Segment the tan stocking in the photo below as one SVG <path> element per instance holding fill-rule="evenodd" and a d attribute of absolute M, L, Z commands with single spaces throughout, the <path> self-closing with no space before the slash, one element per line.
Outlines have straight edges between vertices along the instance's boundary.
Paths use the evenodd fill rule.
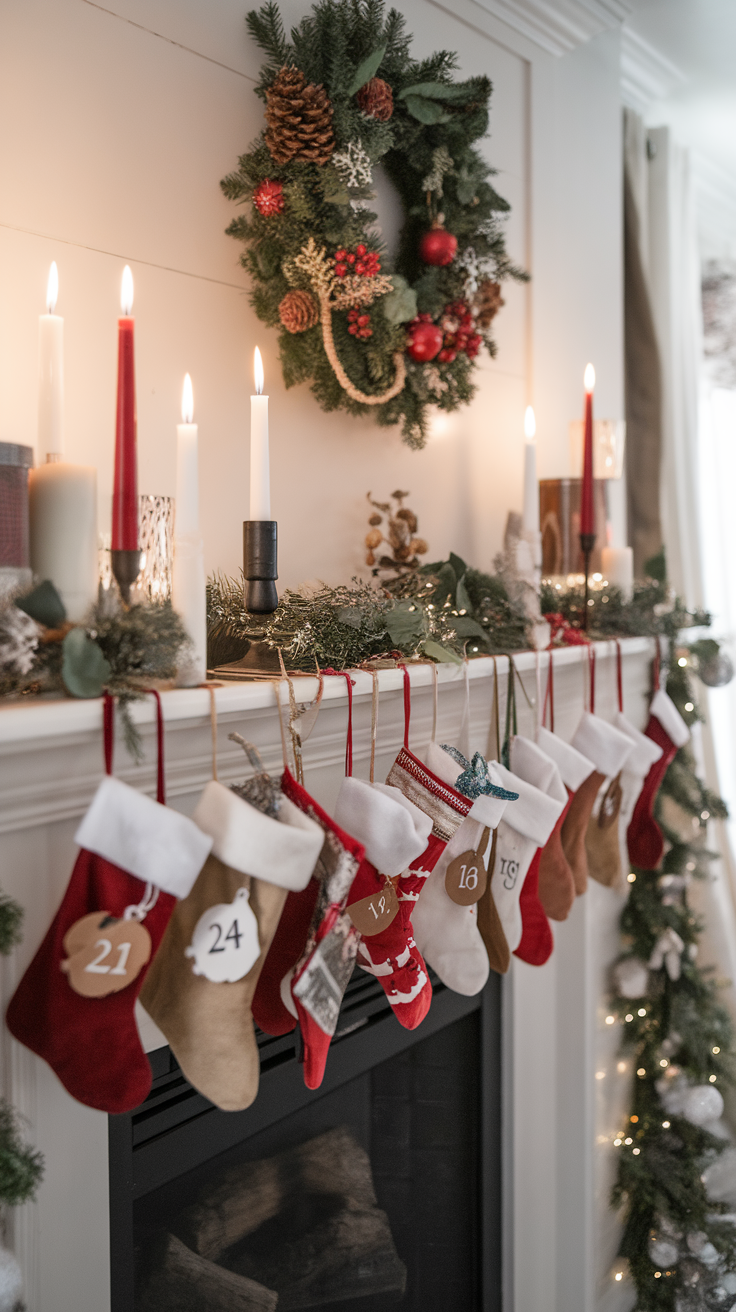
<path fill-rule="evenodd" d="M 576 890 L 573 874 L 563 848 L 561 835 L 562 827 L 567 816 L 570 800 L 568 802 L 541 854 L 539 872 L 538 896 L 545 913 L 551 920 L 562 921 L 566 919 L 575 900 Z"/>
<path fill-rule="evenodd" d="M 493 877 L 495 873 L 495 864 L 497 837 L 497 831 L 494 829 L 488 865 L 488 879 L 485 891 L 477 905 L 477 925 L 485 946 L 491 968 L 498 973 L 504 974 L 508 971 L 510 963 L 510 951 L 492 892 Z"/>
<path fill-rule="evenodd" d="M 259 1061 L 251 1010 L 253 994 L 289 889 L 297 891 L 307 885 L 323 843 L 322 830 L 285 797 L 281 798 L 278 821 L 266 815 L 217 782 L 207 785 L 193 818 L 215 840 L 213 850 L 187 898 L 177 905 L 141 993 L 141 1002 L 166 1037 L 188 1081 L 222 1110 L 242 1110 L 252 1103 L 258 1091 Z"/>
<path fill-rule="evenodd" d="M 586 833 L 586 851 L 590 876 L 600 883 L 608 887 L 621 887 L 623 883 L 618 826 L 618 821 L 622 799 L 621 776 L 620 772 L 609 785 L 601 800 L 597 815 L 591 816 Z"/>
<path fill-rule="evenodd" d="M 577 896 L 586 892 L 588 876 L 588 867 L 585 842 L 587 827 L 598 792 L 606 776 L 594 770 L 588 776 L 572 796 L 569 809 L 561 830 L 561 838 L 563 851 L 572 871 Z"/>

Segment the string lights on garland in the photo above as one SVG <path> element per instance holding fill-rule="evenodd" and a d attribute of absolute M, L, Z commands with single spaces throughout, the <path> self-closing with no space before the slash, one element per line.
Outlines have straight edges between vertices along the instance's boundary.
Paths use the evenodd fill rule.
<path fill-rule="evenodd" d="M 430 405 L 450 412 L 469 402 L 474 392 L 473 364 L 483 346 L 495 355 L 491 324 L 502 303 L 501 281 L 526 276 L 509 261 L 502 222 L 510 207 L 493 188 L 492 172 L 477 147 L 488 131 L 491 84 L 485 76 L 456 81 L 457 56 L 443 51 L 420 61 L 412 58 L 403 15 L 375 0 L 320 0 L 287 37 L 277 5 L 272 1 L 247 16 L 248 32 L 267 56 L 256 91 L 265 103 L 265 129 L 221 185 L 227 198 L 250 207 L 226 231 L 246 245 L 240 261 L 252 277 L 252 303 L 261 321 L 280 330 L 279 347 L 287 387 L 306 380 L 323 409 L 374 415 L 380 425 L 402 424 L 404 439 L 414 448 L 425 445 Z M 405 216 L 398 253 L 392 267 L 377 229 L 375 169 L 379 164 L 398 192 Z"/>

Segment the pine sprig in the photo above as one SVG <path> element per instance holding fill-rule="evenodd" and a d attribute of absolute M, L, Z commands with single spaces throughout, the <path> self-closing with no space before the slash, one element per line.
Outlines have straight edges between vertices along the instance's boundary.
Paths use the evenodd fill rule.
<path fill-rule="evenodd" d="M 18 945 L 22 939 L 22 925 L 24 914 L 22 907 L 0 889 L 0 955 L 8 955 L 14 946 Z"/>
<path fill-rule="evenodd" d="M 44 1172 L 44 1162 L 43 1155 L 27 1146 L 22 1141 L 18 1116 L 5 1100 L 0 1099 L 0 1205 L 15 1207 L 33 1199 Z"/>

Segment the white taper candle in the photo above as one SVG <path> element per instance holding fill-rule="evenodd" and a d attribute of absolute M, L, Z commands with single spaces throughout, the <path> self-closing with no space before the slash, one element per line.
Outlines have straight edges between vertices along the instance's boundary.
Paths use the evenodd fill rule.
<path fill-rule="evenodd" d="M 256 346 L 254 360 L 256 395 L 251 396 L 250 459 L 250 506 L 249 517 L 251 521 L 271 521 L 268 410 L 268 395 L 262 395 L 264 380 L 262 361 L 259 349 Z"/>

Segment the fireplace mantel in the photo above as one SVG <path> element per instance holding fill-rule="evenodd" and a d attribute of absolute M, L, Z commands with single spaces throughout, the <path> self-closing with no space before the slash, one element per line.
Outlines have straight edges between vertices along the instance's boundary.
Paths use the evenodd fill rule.
<path fill-rule="evenodd" d="M 569 1308 L 593 1309 L 595 1248 L 615 1241 L 595 1212 L 594 1197 L 604 1190 L 608 1159 L 596 1143 L 624 1089 L 626 1073 L 616 1073 L 614 1034 L 601 1021 L 605 969 L 616 951 L 619 896 L 594 884 L 563 925 L 555 926 L 556 951 L 547 966 L 537 971 L 515 960 L 504 985 L 505 1212 L 504 1305 L 507 1312 L 553 1312 L 551 1272 L 564 1254 Z M 2 1091 L 27 1121 L 27 1136 L 46 1156 L 46 1173 L 36 1201 L 9 1214 L 5 1242 L 15 1251 L 24 1272 L 26 1303 L 33 1312 L 109 1311 L 108 1117 L 74 1103 L 48 1068 L 2 1030 Z M 10 959 L 0 959 L 2 1011 L 44 934 L 64 892 L 74 858 L 73 835 L 102 775 L 101 701 L 36 701 L 0 707 L 0 885 L 25 907 L 24 941 Z M 203 688 L 163 693 L 168 804 L 189 814 L 212 773 L 210 696 Z M 217 688 L 218 776 L 225 784 L 249 773 L 241 748 L 227 741 L 234 729 L 256 744 L 270 773 L 281 770 L 282 749 L 272 684 L 228 683 Z M 462 667 L 439 666 L 437 738 L 495 755 L 489 746 L 494 662 L 481 657 Z M 305 783 L 327 809 L 334 802 L 344 767 L 347 700 L 344 678 L 326 677 L 321 709 L 304 748 Z M 569 740 L 583 708 L 588 666 L 586 649 L 570 648 L 555 653 L 555 728 Z M 375 778 L 383 780 L 403 739 L 402 674 L 397 670 L 381 670 Z M 144 746 L 141 765 L 128 756 L 119 730 L 114 771 L 129 784 L 153 794 L 155 787 L 155 727 L 152 700 L 131 707 Z M 642 638 L 622 641 L 625 711 L 639 728 L 646 719 L 652 643 Z M 434 705 L 432 671 L 428 665 L 412 666 L 411 747 L 422 753 L 431 735 Z M 354 768 L 357 775 L 369 775 L 372 676 L 354 673 Z M 528 697 L 517 695 L 520 733 L 533 734 L 538 671 L 543 689 L 549 656 L 525 652 L 514 658 Z M 596 712 L 610 719 L 615 709 L 615 644 L 597 643 Z M 298 680 L 297 700 L 307 702 L 317 694 L 317 679 Z M 502 709 L 504 705 L 509 660 L 497 658 Z"/>

